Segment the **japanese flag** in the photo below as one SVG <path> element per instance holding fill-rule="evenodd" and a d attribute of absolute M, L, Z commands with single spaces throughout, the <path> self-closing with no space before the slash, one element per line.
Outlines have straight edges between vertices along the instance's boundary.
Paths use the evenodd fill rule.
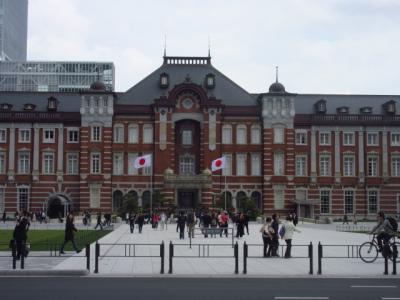
<path fill-rule="evenodd" d="M 136 158 L 134 162 L 134 167 L 138 169 L 144 167 L 148 167 L 152 165 L 152 155 L 151 154 L 142 156 Z"/>
<path fill-rule="evenodd" d="M 226 161 L 224 156 L 222 157 L 221 157 L 217 159 L 212 161 L 211 168 L 212 171 L 217 171 L 217 170 L 225 168 Z"/>

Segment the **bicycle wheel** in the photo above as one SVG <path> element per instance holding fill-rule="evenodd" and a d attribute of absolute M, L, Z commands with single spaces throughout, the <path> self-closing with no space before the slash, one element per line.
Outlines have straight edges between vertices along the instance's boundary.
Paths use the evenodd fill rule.
<path fill-rule="evenodd" d="M 359 255 L 362 261 L 366 262 L 367 263 L 371 263 L 375 261 L 377 259 L 378 255 L 378 250 L 376 246 L 376 245 L 371 242 L 366 242 L 362 244 L 359 249 Z"/>

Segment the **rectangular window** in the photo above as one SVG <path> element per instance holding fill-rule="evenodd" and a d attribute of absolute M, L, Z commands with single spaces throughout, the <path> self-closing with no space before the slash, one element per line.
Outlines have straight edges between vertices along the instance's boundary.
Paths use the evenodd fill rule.
<path fill-rule="evenodd" d="M 68 153 L 67 156 L 67 174 L 71 175 L 75 175 L 78 174 L 78 153 Z"/>
<path fill-rule="evenodd" d="M 260 176 L 261 174 L 261 155 L 258 153 L 252 153 L 251 156 L 251 175 L 254 176 Z"/>
<path fill-rule="evenodd" d="M 50 152 L 44 152 L 43 157 L 43 173 L 47 175 L 48 174 L 54 174 L 54 153 Z"/>
<path fill-rule="evenodd" d="M 348 146 L 353 146 L 355 142 L 354 135 L 354 133 L 352 132 L 344 132 L 343 135 L 343 145 Z"/>
<path fill-rule="evenodd" d="M 295 190 L 295 199 L 301 201 L 306 201 L 307 199 L 307 189 L 301 188 L 299 188 Z"/>
<path fill-rule="evenodd" d="M 330 190 L 321 190 L 320 193 L 320 210 L 321 214 L 329 214 L 330 212 L 330 204 L 331 198 L 330 200 L 331 192 Z"/>
<path fill-rule="evenodd" d="M 376 214 L 378 211 L 378 191 L 374 190 L 370 190 L 369 192 L 368 190 L 368 213 L 371 214 Z"/>
<path fill-rule="evenodd" d="M 123 173 L 123 153 L 114 153 L 113 162 L 113 174 L 116 175 L 122 175 Z"/>
<path fill-rule="evenodd" d="M 295 139 L 295 141 L 296 145 L 307 145 L 307 133 L 305 132 L 296 132 Z"/>
<path fill-rule="evenodd" d="M 114 127 L 114 142 L 117 143 L 123 143 L 124 141 L 124 128 L 121 126 L 118 126 Z"/>
<path fill-rule="evenodd" d="M 251 144 L 261 144 L 261 131 L 260 127 L 252 127 L 251 132 Z"/>
<path fill-rule="evenodd" d="M 134 163 L 139 154 L 136 153 L 129 153 L 128 156 L 128 175 L 136 175 L 138 174 L 138 170 L 139 169 L 135 168 Z"/>
<path fill-rule="evenodd" d="M 354 212 L 354 202 L 355 204 L 354 197 L 354 190 L 345 190 L 344 193 L 344 213 L 347 214 L 353 214 Z"/>
<path fill-rule="evenodd" d="M 100 142 L 101 140 L 101 127 L 99 126 L 92 126 L 91 129 L 91 141 L 94 142 Z"/>
<path fill-rule="evenodd" d="M 368 166 L 368 176 L 370 176 L 374 177 L 378 176 L 378 157 L 374 155 L 375 156 L 368 156 L 367 162 Z"/>
<path fill-rule="evenodd" d="M 321 132 L 319 135 L 319 144 L 322 145 L 331 145 L 331 134 L 328 132 Z"/>
<path fill-rule="evenodd" d="M 278 127 L 279 128 L 274 128 L 274 144 L 283 144 L 284 142 L 284 128 Z"/>
<path fill-rule="evenodd" d="M 6 172 L 6 153 L 4 151 L 0 151 L 0 174 L 5 174 Z"/>
<path fill-rule="evenodd" d="M 355 171 L 354 156 L 350 155 L 345 155 L 343 159 L 343 176 L 355 176 Z"/>
<path fill-rule="evenodd" d="M 0 143 L 6 143 L 7 137 L 7 130 L 5 129 L 0 129 Z"/>
<path fill-rule="evenodd" d="M 277 209 L 284 209 L 284 192 L 283 188 L 278 188 L 274 187 L 274 208 Z"/>
<path fill-rule="evenodd" d="M 320 157 L 319 166 L 320 176 L 331 176 L 331 161 L 330 156 L 326 155 L 321 155 Z"/>
<path fill-rule="evenodd" d="M 100 208 L 100 196 L 101 186 L 97 184 L 91 184 L 90 187 L 90 208 Z"/>
<path fill-rule="evenodd" d="M 19 129 L 19 142 L 22 143 L 29 143 L 31 141 L 31 137 L 30 136 L 31 130 L 29 129 Z"/>
<path fill-rule="evenodd" d="M 101 157 L 100 153 L 91 153 L 91 173 L 94 174 L 100 174 L 101 170 Z"/>
<path fill-rule="evenodd" d="M 195 165 L 194 156 L 187 154 L 183 154 L 185 155 L 180 156 L 179 161 L 179 170 L 180 174 L 189 175 L 193 175 L 195 172 Z"/>
<path fill-rule="evenodd" d="M 182 133 L 182 145 L 190 145 L 188 146 L 192 145 L 193 141 L 192 143 L 192 131 L 190 130 L 183 130 Z"/>
<path fill-rule="evenodd" d="M 129 133 L 128 131 L 129 137 L 129 143 L 137 144 L 138 142 L 139 131 L 138 130 L 138 126 L 136 125 L 132 126 L 132 124 L 129 128 Z"/>
<path fill-rule="evenodd" d="M 5 210 L 5 191 L 4 187 L 0 187 L 0 212 L 2 212 L 2 214 Z"/>
<path fill-rule="evenodd" d="M 400 156 L 398 155 L 394 156 L 392 156 L 391 161 L 391 173 L 393 177 L 399 177 L 400 175 Z"/>
<path fill-rule="evenodd" d="M 79 130 L 77 129 L 68 129 L 68 139 L 68 143 L 78 143 L 79 141 Z"/>
<path fill-rule="evenodd" d="M 236 157 L 236 172 L 237 176 L 245 176 L 247 175 L 246 168 L 247 161 L 246 160 L 247 155 L 245 154 L 237 154 Z"/>
<path fill-rule="evenodd" d="M 391 146 L 400 146 L 400 133 L 391 133 Z"/>
<path fill-rule="evenodd" d="M 378 144 L 378 133 L 367 133 L 367 145 L 370 146 L 377 146 Z"/>
<path fill-rule="evenodd" d="M 18 157 L 18 173 L 21 174 L 29 174 L 30 170 L 29 166 L 30 164 L 29 160 L 30 160 L 29 152 L 25 152 L 25 151 L 23 152 L 19 152 Z"/>
<path fill-rule="evenodd" d="M 43 143 L 54 143 L 55 141 L 55 129 L 44 129 Z"/>
<path fill-rule="evenodd" d="M 300 155 L 296 156 L 296 176 L 307 176 L 307 156 L 305 155 Z"/>
<path fill-rule="evenodd" d="M 222 175 L 225 176 L 231 176 L 232 174 L 232 155 L 230 154 L 226 154 L 226 153 L 222 155 L 225 157 L 225 168 L 222 169 Z"/>
<path fill-rule="evenodd" d="M 225 144 L 232 144 L 232 128 L 230 127 L 223 127 L 222 134 L 222 143 Z"/>
<path fill-rule="evenodd" d="M 143 143 L 148 144 L 153 142 L 153 129 L 152 125 L 144 125 L 143 130 Z"/>
<path fill-rule="evenodd" d="M 150 166 L 149 166 L 142 168 L 142 174 L 147 176 L 152 175 L 153 161 L 152 161 Z M 153 160 L 153 156 L 151 154 L 150 159 Z M 142 154 L 145 155 L 149 155 L 152 153 L 145 153 L 147 154 Z M 193 161 L 193 165 L 194 167 L 194 163 Z M 193 160 L 194 162 L 194 159 Z"/>
<path fill-rule="evenodd" d="M 19 211 L 29 211 L 29 189 L 25 187 L 19 187 L 18 190 L 18 207 Z"/>
<path fill-rule="evenodd" d="M 237 130 L 237 138 L 236 143 L 239 144 L 246 144 L 246 127 L 242 126 L 238 126 L 236 130 Z"/>
<path fill-rule="evenodd" d="M 274 175 L 280 176 L 284 175 L 284 153 L 280 152 L 276 152 L 278 153 L 274 153 Z"/>

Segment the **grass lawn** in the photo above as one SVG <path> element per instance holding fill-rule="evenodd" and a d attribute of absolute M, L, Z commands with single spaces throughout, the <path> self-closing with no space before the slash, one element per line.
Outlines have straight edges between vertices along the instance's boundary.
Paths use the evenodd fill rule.
<path fill-rule="evenodd" d="M 29 230 L 27 234 L 28 236 L 28 240 L 31 245 L 31 251 L 44 251 L 52 249 L 58 249 L 64 240 L 64 230 Z M 92 243 L 111 232 L 112 231 L 106 230 L 80 230 L 75 233 L 75 238 L 78 248 L 84 248 L 85 245 Z M 10 239 L 12 239 L 13 230 L 0 230 L 0 251 L 6 251 L 10 250 L 8 246 Z M 68 251 L 72 249 L 72 245 L 69 241 L 64 249 Z"/>

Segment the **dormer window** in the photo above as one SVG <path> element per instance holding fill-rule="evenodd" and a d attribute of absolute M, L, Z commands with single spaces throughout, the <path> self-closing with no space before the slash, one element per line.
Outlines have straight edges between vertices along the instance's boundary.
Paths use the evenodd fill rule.
<path fill-rule="evenodd" d="M 364 107 L 360 108 L 360 113 L 363 114 L 372 114 L 372 107 Z"/>
<path fill-rule="evenodd" d="M 327 113 L 326 112 L 326 100 L 322 99 L 320 100 L 314 104 L 316 113 L 323 114 Z"/>
<path fill-rule="evenodd" d="M 215 75 L 211 73 L 210 73 L 206 75 L 206 87 L 209 89 L 213 89 L 215 86 Z"/>
<path fill-rule="evenodd" d="M 167 88 L 169 85 L 169 75 L 166 73 L 162 73 L 160 76 L 160 87 L 163 88 Z"/>
<path fill-rule="evenodd" d="M 36 107 L 34 104 L 26 103 L 28 104 L 24 104 L 24 111 L 31 111 L 35 110 L 35 106 Z"/>
<path fill-rule="evenodd" d="M 48 99 L 48 108 L 47 106 L 48 111 L 57 111 L 58 102 L 56 98 L 52 97 L 51 97 L 49 98 Z"/>
<path fill-rule="evenodd" d="M 0 109 L 3 111 L 11 111 L 11 110 L 13 106 L 14 105 L 12 105 L 8 103 L 4 103 L 0 104 Z"/>
<path fill-rule="evenodd" d="M 340 114 L 348 114 L 349 112 L 349 108 L 345 106 L 337 108 L 337 113 Z"/>
<path fill-rule="evenodd" d="M 396 112 L 396 102 L 393 100 L 391 100 L 383 104 L 384 111 L 388 114 L 395 114 Z"/>

